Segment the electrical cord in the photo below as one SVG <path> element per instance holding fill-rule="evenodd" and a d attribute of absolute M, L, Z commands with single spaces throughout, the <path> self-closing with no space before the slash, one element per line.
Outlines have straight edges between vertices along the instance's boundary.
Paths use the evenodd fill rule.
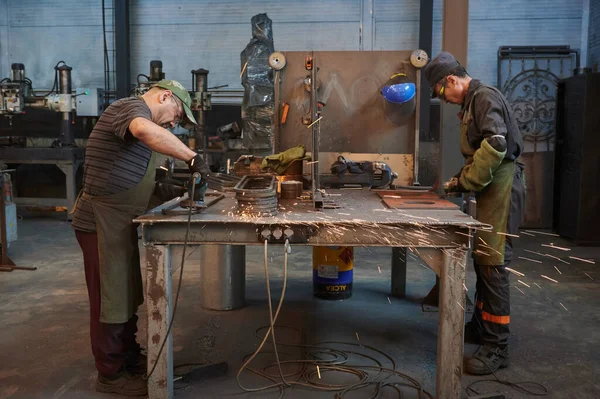
<path fill-rule="evenodd" d="M 139 77 L 145 77 L 147 81 L 150 81 L 150 78 L 146 75 L 142 73 L 141 73 L 136 76 L 136 80 L 139 87 L 141 83 L 139 79 L 141 78 Z"/>
<path fill-rule="evenodd" d="M 270 326 L 261 343 L 257 349 L 242 366 L 237 373 L 236 378 L 239 387 L 245 391 L 250 392 L 256 392 L 274 388 L 279 388 L 281 393 L 281 398 L 283 395 L 283 385 L 290 385 L 285 380 L 281 368 L 281 364 L 279 360 L 278 354 L 276 355 L 277 363 L 283 383 L 278 383 L 272 378 L 264 375 L 262 376 L 276 383 L 274 384 L 258 388 L 246 388 L 241 385 L 240 376 L 242 373 L 259 353 L 267 340 L 270 334 L 272 334 L 274 347 L 276 352 L 276 348 L 274 332 L 274 327 L 282 305 L 285 294 L 287 283 L 287 272 L 288 252 L 284 250 L 284 272 L 282 292 L 274 317 L 272 313 L 271 295 L 268 274 L 267 247 L 268 243 L 265 239 L 264 246 L 264 261 L 266 281 L 270 315 Z M 289 246 L 289 241 L 286 239 L 286 246 Z M 262 375 L 254 371 L 255 374 Z"/>
<path fill-rule="evenodd" d="M 264 262 L 267 293 L 269 304 L 269 325 L 258 328 L 255 332 L 255 336 L 261 340 L 260 346 L 250 355 L 242 357 L 242 365 L 237 374 L 236 378 L 238 386 L 246 392 L 257 392 L 279 388 L 279 398 L 283 397 L 286 387 L 299 386 L 321 391 L 337 391 L 335 398 L 342 399 L 350 392 L 374 386 L 376 391 L 369 398 L 374 399 L 380 394 L 382 389 L 394 389 L 402 399 L 401 386 L 417 390 L 419 399 L 425 397 L 433 399 L 433 395 L 423 389 L 419 382 L 413 378 L 396 370 L 396 364 L 392 357 L 377 349 L 367 345 L 343 342 L 328 341 L 312 345 L 304 344 L 304 335 L 299 329 L 283 326 L 278 328 L 288 328 L 299 332 L 302 344 L 275 343 L 275 325 L 279 315 L 285 295 L 287 284 L 287 271 L 288 255 L 290 248 L 289 240 L 286 240 L 284 255 L 284 271 L 282 292 L 274 317 L 272 311 L 272 301 L 268 276 L 267 242 L 265 239 L 264 248 Z M 269 340 L 270 335 L 274 347 L 275 363 L 266 366 L 259 370 L 249 367 L 250 363 L 255 359 Z M 335 372 L 355 376 L 358 380 L 353 383 L 344 385 L 338 384 L 329 384 L 317 381 L 314 376 L 320 377 L 321 372 Z M 273 383 L 265 386 L 256 388 L 248 388 L 243 386 L 240 381 L 240 376 L 246 370 Z M 357 351 L 344 351 L 323 345 L 346 345 L 371 350 L 383 356 L 392 364 L 392 368 L 386 367 L 374 357 Z M 304 352 L 305 359 L 280 361 L 277 345 L 295 348 L 301 348 Z M 368 359 L 374 362 L 376 366 L 353 365 L 347 364 L 350 358 L 350 354 Z M 297 364 L 301 366 L 299 371 L 284 374 L 282 370 L 282 364 Z M 278 376 L 267 371 L 277 366 Z M 401 378 L 406 381 L 387 381 L 393 377 Z M 367 371 L 377 371 L 375 376 L 370 375 Z M 267 329 L 266 333 L 261 338 L 260 331 Z M 265 354 L 271 352 L 261 352 Z"/>
<path fill-rule="evenodd" d="M 29 80 L 29 84 L 31 88 L 31 93 L 33 97 L 45 97 L 51 94 L 56 91 L 57 93 L 58 91 L 58 70 L 56 69 L 59 65 L 64 64 L 66 65 L 65 61 L 60 60 L 54 67 L 55 72 L 54 75 L 54 80 L 53 85 L 50 91 L 46 93 L 40 95 L 36 95 L 34 92 L 31 80 Z"/>
<path fill-rule="evenodd" d="M 172 328 L 176 313 L 181 286 L 182 285 L 185 257 L 190 229 L 193 206 L 189 206 L 188 217 L 183 249 L 181 263 L 179 280 L 174 303 L 172 316 L 164 339 L 162 343 L 151 371 L 143 378 L 148 379 L 152 375 L 156 368 L 161 354 L 168 339 Z M 198 173 L 194 173 L 192 179 L 192 188 L 190 200 L 193 204 L 194 199 L 195 189 L 197 177 Z"/>
<path fill-rule="evenodd" d="M 471 396 L 471 392 L 476 395 L 482 395 L 473 388 L 474 385 L 485 382 L 489 382 L 501 384 L 511 388 L 516 391 L 527 395 L 536 396 L 544 396 L 549 393 L 548 389 L 543 385 L 539 383 L 532 381 L 512 382 L 505 380 L 501 380 L 487 362 L 484 362 L 491 372 L 495 379 L 488 379 L 478 380 L 471 383 L 467 386 L 466 391 L 468 396 Z M 541 392 L 535 392 L 522 386 L 525 384 L 527 384 L 539 387 L 541 388 Z"/>

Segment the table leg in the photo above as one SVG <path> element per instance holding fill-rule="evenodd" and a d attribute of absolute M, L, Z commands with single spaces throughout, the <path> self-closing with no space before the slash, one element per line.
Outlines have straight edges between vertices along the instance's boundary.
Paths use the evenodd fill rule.
<path fill-rule="evenodd" d="M 392 247 L 392 264 L 391 287 L 391 296 L 399 298 L 404 298 L 406 294 L 406 283 L 407 261 L 407 252 L 405 247 Z"/>
<path fill-rule="evenodd" d="M 440 309 L 438 321 L 438 340 L 436 394 L 437 399 L 460 399 L 463 356 L 464 315 L 465 297 L 463 286 L 465 280 L 467 247 L 461 248 L 439 250 L 443 252 L 443 267 L 441 268 L 439 305 Z"/>
<path fill-rule="evenodd" d="M 146 300 L 148 325 L 147 334 L 148 372 L 149 374 L 156 363 L 156 368 L 148 379 L 148 394 L 150 399 L 170 399 L 174 397 L 173 382 L 173 358 L 172 331 L 167 338 L 162 351 L 159 356 L 160 349 L 165 339 L 171 318 L 172 306 L 172 287 L 170 245 L 148 245 L 142 252 L 142 264 L 147 268 L 146 287 Z"/>
<path fill-rule="evenodd" d="M 79 162 L 60 162 L 62 163 L 57 163 L 57 165 L 65 175 L 66 179 L 66 193 L 67 215 L 67 219 L 70 220 L 72 219 L 72 215 L 70 213 L 73 209 L 77 195 L 76 186 L 76 173 L 79 166 Z"/>

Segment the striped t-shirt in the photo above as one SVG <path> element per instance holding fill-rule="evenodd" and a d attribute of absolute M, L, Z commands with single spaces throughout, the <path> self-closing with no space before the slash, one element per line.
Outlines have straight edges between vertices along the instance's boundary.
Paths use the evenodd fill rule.
<path fill-rule="evenodd" d="M 130 97 L 115 101 L 106 109 L 98 120 L 90 135 L 86 147 L 84 168 L 83 191 L 92 196 L 107 195 L 119 193 L 131 188 L 138 184 L 145 174 L 151 156 L 152 150 L 132 135 L 128 128 L 133 119 L 141 117 L 151 120 L 152 116 L 149 108 L 141 98 Z M 91 202 L 80 196 L 73 216 L 72 225 L 73 229 L 89 232 L 97 231 Z"/>

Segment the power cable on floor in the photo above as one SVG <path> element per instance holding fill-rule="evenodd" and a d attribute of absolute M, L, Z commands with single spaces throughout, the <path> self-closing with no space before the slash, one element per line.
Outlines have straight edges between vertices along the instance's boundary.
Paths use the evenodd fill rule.
<path fill-rule="evenodd" d="M 495 379 L 488 379 L 478 380 L 471 383 L 467 386 L 466 391 L 468 396 L 471 396 L 471 392 L 476 395 L 482 395 L 472 387 L 475 385 L 484 382 L 488 382 L 501 384 L 513 389 L 518 392 L 528 395 L 533 396 L 544 396 L 549 393 L 548 389 L 543 385 L 539 383 L 531 381 L 516 382 L 512 382 L 507 380 L 501 380 L 492 369 L 489 364 L 484 362 L 491 372 Z M 532 390 L 524 387 L 525 384 L 539 387 L 542 390 L 539 392 L 535 392 Z"/>
<path fill-rule="evenodd" d="M 273 389 L 279 389 L 279 398 L 283 398 L 286 387 L 297 386 L 322 391 L 336 392 L 335 398 L 342 399 L 348 393 L 369 387 L 375 387 L 375 393 L 369 397 L 374 399 L 386 388 L 395 390 L 399 398 L 403 397 L 401 387 L 407 387 L 416 390 L 420 399 L 425 397 L 433 399 L 433 395 L 423 389 L 420 383 L 413 378 L 396 370 L 396 365 L 392 357 L 373 347 L 361 344 L 342 342 L 324 342 L 312 345 L 304 344 L 304 335 L 300 330 L 289 327 L 278 327 L 291 329 L 299 332 L 302 338 L 302 344 L 275 343 L 275 325 L 281 309 L 287 285 L 287 272 L 288 254 L 291 248 L 289 243 L 286 239 L 284 255 L 284 271 L 282 292 L 274 317 L 272 311 L 272 301 L 268 277 L 267 240 L 264 246 L 264 262 L 267 293 L 269 304 L 269 325 L 261 327 L 255 331 L 255 335 L 261 340 L 260 346 L 250 355 L 246 355 L 241 359 L 243 364 L 236 376 L 238 386 L 243 390 L 249 392 L 258 392 Z M 276 362 L 259 370 L 248 367 L 262 350 L 271 335 Z M 348 384 L 329 384 L 319 381 L 322 373 L 331 373 L 333 372 L 355 376 L 358 381 Z M 243 386 L 240 381 L 240 376 L 246 370 L 273 383 L 265 386 L 256 388 L 248 388 Z M 305 359 L 280 361 L 276 345 L 303 349 Z M 387 368 L 374 357 L 360 352 L 333 348 L 325 345 L 346 345 L 370 350 L 382 355 L 392 364 L 392 368 Z M 362 357 L 374 362 L 375 366 L 352 365 L 348 363 L 351 355 Z M 300 366 L 300 371 L 284 374 L 282 370 L 282 364 L 296 364 Z M 268 370 L 277 366 L 278 375 L 268 372 Z M 261 339 L 259 334 L 264 328 L 268 330 Z M 387 381 L 393 377 L 400 378 L 404 381 Z M 375 376 L 370 375 L 367 371 L 377 371 Z"/>

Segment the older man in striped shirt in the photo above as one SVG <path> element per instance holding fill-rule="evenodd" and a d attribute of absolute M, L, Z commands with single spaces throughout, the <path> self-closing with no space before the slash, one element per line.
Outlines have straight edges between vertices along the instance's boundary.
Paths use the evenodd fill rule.
<path fill-rule="evenodd" d="M 199 155 L 190 149 L 167 129 L 184 120 L 192 124 L 196 123 L 191 111 L 191 97 L 178 81 L 162 80 L 140 98 L 132 97 L 117 100 L 106 109 L 91 132 L 86 148 L 83 190 L 75 206 L 72 226 L 83 252 L 86 280 L 90 304 L 90 332 L 92 349 L 98 374 L 96 387 L 97 391 L 130 395 L 146 395 L 148 387 L 142 373 L 146 370 L 146 359 L 136 341 L 137 325 L 137 308 L 143 301 L 142 287 L 136 226 L 132 223 L 133 219 L 146 211 L 150 197 L 155 190 L 155 152 L 161 153 L 187 162 L 191 173 L 198 172 L 205 178 L 209 171 Z"/>

